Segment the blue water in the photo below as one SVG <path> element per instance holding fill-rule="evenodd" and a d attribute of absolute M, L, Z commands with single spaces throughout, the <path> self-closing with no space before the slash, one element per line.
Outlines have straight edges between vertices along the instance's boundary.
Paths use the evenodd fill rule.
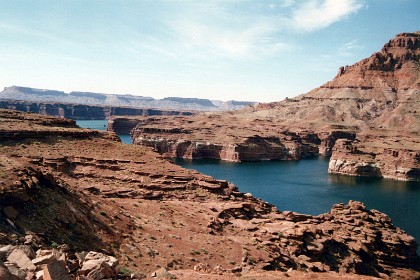
<path fill-rule="evenodd" d="M 420 182 L 403 182 L 392 180 L 354 177 L 339 175 L 329 175 L 327 171 L 328 167 L 328 159 L 318 157 L 318 159 L 295 161 L 272 161 L 232 163 L 215 160 L 194 160 L 176 159 L 175 162 L 183 167 L 196 170 L 202 173 L 210 175 L 218 179 L 228 180 L 236 185 L 241 192 L 249 192 L 258 197 L 277 206 L 280 211 L 288 210 L 313 215 L 329 212 L 333 204 L 340 203 L 346 203 L 350 200 L 362 201 L 370 209 L 376 209 L 389 215 L 395 224 L 413 236 L 420 242 Z"/>
<path fill-rule="evenodd" d="M 106 130 L 106 128 L 107 120 L 78 120 L 76 121 L 77 125 L 78 125 L 83 128 L 87 128 L 99 130 Z M 130 135 L 118 135 L 122 142 L 128 144 L 132 144 L 132 140 Z"/>

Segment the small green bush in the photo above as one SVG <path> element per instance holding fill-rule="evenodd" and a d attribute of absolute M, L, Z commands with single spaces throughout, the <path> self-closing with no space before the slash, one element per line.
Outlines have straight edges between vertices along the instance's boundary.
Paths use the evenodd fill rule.
<path fill-rule="evenodd" d="M 131 271 L 131 270 L 126 267 L 123 266 L 119 268 L 119 272 L 118 274 L 122 277 L 130 277 L 132 272 Z"/>

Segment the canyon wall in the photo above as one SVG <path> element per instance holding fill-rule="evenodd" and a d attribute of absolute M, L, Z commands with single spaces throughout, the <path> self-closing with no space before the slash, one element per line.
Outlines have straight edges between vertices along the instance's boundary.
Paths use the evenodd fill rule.
<path fill-rule="evenodd" d="M 374 140 L 369 140 L 360 141 L 358 138 L 356 141 L 344 140 L 339 140 L 334 147 L 334 151 L 330 160 L 328 171 L 335 174 L 342 174 L 358 176 L 380 177 L 408 181 L 420 181 L 420 151 L 416 148 L 420 143 L 409 138 L 399 136 L 394 138 L 387 137 L 387 143 L 380 145 Z M 402 146 L 400 142 L 406 142 Z"/>
<path fill-rule="evenodd" d="M 134 117 L 129 119 L 138 124 L 132 131 L 133 143 L 150 147 L 167 157 L 175 157 L 193 159 L 218 159 L 235 162 L 244 161 L 273 160 L 296 160 L 320 156 L 330 156 L 334 145 L 337 139 L 355 139 L 355 133 L 346 131 L 325 131 L 317 133 L 304 129 L 290 131 L 273 123 L 260 121 L 257 126 L 253 123 L 238 119 L 234 122 L 225 123 L 223 118 L 216 118 L 215 122 L 206 122 L 207 115 L 200 116 L 167 118 L 163 117 Z M 114 121 L 124 121 L 124 118 L 116 117 Z M 269 124 L 271 129 L 266 129 Z"/>
<path fill-rule="evenodd" d="M 138 116 L 161 115 L 191 115 L 195 112 L 187 111 L 181 111 L 165 110 L 142 108 L 116 107 L 92 106 L 88 105 L 72 104 L 48 103 L 42 103 L 26 101 L 8 100 L 0 99 L 0 108 L 16 110 L 26 112 L 31 112 L 46 115 L 71 119 L 78 120 L 102 120 L 110 118 L 112 116 Z"/>

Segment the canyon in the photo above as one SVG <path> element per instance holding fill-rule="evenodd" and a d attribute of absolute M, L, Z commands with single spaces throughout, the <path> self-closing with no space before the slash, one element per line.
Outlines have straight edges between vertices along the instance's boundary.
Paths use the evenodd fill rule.
<path fill-rule="evenodd" d="M 71 120 L 9 110 L 0 110 L 0 275 L 14 279 L 57 279 L 96 279 L 109 278 L 130 279 L 157 278 L 176 279 L 287 279 L 371 279 L 379 278 L 412 279 L 419 274 L 419 257 L 416 253 L 417 244 L 413 237 L 394 225 L 387 215 L 376 210 L 368 209 L 359 201 L 333 205 L 330 212 L 316 216 L 305 215 L 289 211 L 280 211 L 274 206 L 255 198 L 250 193 L 242 193 L 231 183 L 179 167 L 148 147 L 122 144 L 115 133 L 80 128 Z M 305 153 L 311 153 L 310 147 L 315 140 L 313 134 L 285 135 L 291 141 L 297 138 L 309 148 Z M 325 146 L 337 136 L 326 135 Z M 349 141 L 353 141 L 353 135 L 348 135 Z M 171 133 L 184 133 L 180 130 Z"/>
<path fill-rule="evenodd" d="M 353 65 L 341 67 L 336 77 L 323 85 L 305 94 L 278 102 L 252 105 L 236 111 L 203 113 L 188 117 L 180 116 L 137 117 L 138 124 L 131 132 L 135 144 L 151 147 L 166 157 L 178 157 L 195 159 L 206 158 L 231 161 L 270 160 L 295 160 L 317 156 L 330 156 L 329 172 L 357 176 L 368 176 L 410 181 L 420 181 L 420 62 L 420 33 L 400 33 L 383 46 L 382 50 Z"/>

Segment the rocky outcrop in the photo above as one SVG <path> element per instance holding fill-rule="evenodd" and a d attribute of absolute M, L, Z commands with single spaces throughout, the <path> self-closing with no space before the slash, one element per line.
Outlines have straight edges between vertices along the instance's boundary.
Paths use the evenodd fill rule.
<path fill-rule="evenodd" d="M 26 101 L 10 100 L 0 100 L 0 108 L 22 111 L 23 112 L 31 112 L 46 115 L 77 120 L 101 120 L 108 119 L 113 116 L 135 116 L 172 115 L 191 115 L 195 112 L 189 111 L 182 111 L 164 110 L 145 108 L 115 107 L 71 104 L 55 103 L 43 103 Z"/>
<path fill-rule="evenodd" d="M 340 204 L 333 207 L 330 213 L 317 216 L 304 215 L 288 211 L 280 212 L 274 206 L 241 192 L 232 184 L 174 165 L 149 149 L 138 145 L 125 145 L 104 134 L 88 134 L 83 137 L 53 135 L 54 130 L 67 128 L 51 126 L 51 118 L 33 114 L 4 112 L 0 110 L 0 131 L 18 131 L 23 127 L 30 127 L 51 136 L 43 138 L 17 138 L 3 139 L 0 150 L 0 273 L 18 279 L 38 279 L 43 274 L 44 279 L 75 277 L 93 279 L 130 277 L 140 279 L 146 275 L 185 279 L 184 272 L 194 273 L 191 279 L 206 276 L 210 279 L 230 279 L 234 277 L 257 275 L 261 279 L 272 279 L 290 276 L 299 279 L 312 272 L 322 272 L 326 278 L 339 279 L 365 278 L 365 275 L 411 279 L 416 275 L 416 241 L 402 230 L 394 226 L 386 215 L 374 210 L 367 210 L 362 203 L 350 201 L 348 205 Z M 314 134 L 300 135 L 302 142 L 310 141 L 322 142 Z M 287 135 L 292 140 L 298 134 Z M 69 130 L 84 130 L 70 127 Z"/>
<path fill-rule="evenodd" d="M 137 117 L 128 117 L 130 116 L 119 117 L 113 116 L 108 119 L 107 126 L 107 131 L 111 131 L 116 133 L 117 134 L 127 135 L 131 134 L 132 130 L 142 121 Z M 168 111 L 160 115 L 171 115 L 190 116 L 194 114 L 196 114 L 192 112 L 184 112 Z M 160 114 L 151 114 L 154 115 L 158 115 Z"/>
<path fill-rule="evenodd" d="M 230 120 L 230 115 L 211 116 L 216 120 L 206 122 L 207 114 L 191 117 L 162 118 L 148 117 L 141 118 L 136 117 L 138 126 L 131 131 L 134 143 L 154 148 L 158 152 L 168 157 L 174 157 L 194 159 L 219 159 L 229 161 L 287 160 L 296 160 L 319 156 L 331 156 L 333 146 L 338 139 L 355 139 L 355 132 L 343 130 L 325 130 L 315 133 L 308 129 L 294 128 L 289 130 L 282 125 L 265 120 L 259 120 L 255 123 L 239 119 Z"/>
<path fill-rule="evenodd" d="M 30 102 L 32 107 L 37 107 L 36 103 L 49 104 L 69 104 L 86 105 L 94 107 L 141 108 L 153 108 L 158 110 L 191 111 L 219 111 L 236 110 L 256 103 L 255 102 L 237 101 L 222 101 L 194 98 L 169 97 L 162 99 L 156 99 L 149 97 L 137 96 L 131 95 L 95 93 L 89 92 L 74 92 L 66 93 L 61 91 L 31 88 L 16 86 L 4 87 L 4 89 L 0 94 L 0 99 L 7 100 L 11 100 L 12 104 L 17 102 L 15 100 Z M 132 115 L 134 114 L 113 114 L 116 115 Z M 47 108 L 45 109 L 54 111 L 54 108 Z M 143 115 L 136 113 L 135 115 Z"/>
<path fill-rule="evenodd" d="M 172 157 L 192 159 L 219 159 L 233 162 L 267 160 L 295 160 L 303 158 L 308 158 L 317 156 L 318 150 L 315 145 L 301 143 L 297 144 L 293 142 L 282 143 L 279 138 L 272 137 L 266 138 L 256 136 L 245 139 L 240 144 L 214 144 L 210 142 L 182 140 L 170 140 L 159 138 L 145 138 L 135 136 L 135 144 L 152 147 L 158 152 L 162 154 L 166 157 Z M 133 135 L 137 135 L 135 131 Z"/>
<path fill-rule="evenodd" d="M 51 280 L 60 279 L 64 280 L 79 279 L 115 279 L 119 276 L 123 276 L 119 271 L 118 261 L 115 257 L 92 251 L 88 252 L 69 252 L 65 245 L 60 245 L 56 248 L 48 249 L 42 249 L 40 245 L 37 241 L 41 240 L 41 237 L 35 234 L 27 234 L 24 239 L 16 241 L 16 245 L 0 245 L 0 250 L 3 254 L 0 261 L 0 265 L 4 270 L 2 279 L 12 279 L 16 280 L 21 279 L 36 279 Z"/>
<path fill-rule="evenodd" d="M 9 110 L 0 110 L 0 122 L 8 122 L 12 119 L 13 125 L 20 128 L 17 130 L 8 125 L 0 127 L 0 141 L 18 141 L 28 139 L 55 139 L 61 137 L 70 137 L 82 139 L 92 137 L 103 137 L 117 141 L 118 137 L 112 133 L 105 133 L 101 131 L 86 129 L 81 129 L 77 126 L 76 121 L 62 118 L 56 118 L 48 116 L 44 118 L 40 118 L 39 115 L 31 114 L 25 114 L 17 111 Z"/>
<path fill-rule="evenodd" d="M 406 138 L 399 136 L 394 138 L 386 137 L 387 141 L 378 146 L 377 139 L 370 139 L 366 137 L 362 140 L 356 139 L 355 141 L 347 140 L 339 140 L 335 146 L 334 151 L 329 163 L 329 172 L 331 173 L 358 176 L 381 177 L 407 181 L 420 181 L 420 142 L 416 140 L 414 141 L 410 138 Z"/>
<path fill-rule="evenodd" d="M 133 143 L 150 147 L 167 157 L 174 157 L 196 159 L 220 159 L 228 161 L 285 160 L 294 160 L 313 157 L 319 155 L 319 146 L 325 147 L 323 153 L 327 150 L 337 137 L 352 137 L 352 134 L 343 132 L 331 133 L 327 132 L 320 134 L 321 139 L 315 134 L 307 130 L 293 131 L 284 130 L 281 125 L 270 124 L 271 130 L 266 129 L 267 122 L 261 121 L 258 126 L 239 120 L 233 120 L 226 125 L 225 121 L 229 121 L 222 115 L 214 116 L 214 120 L 206 122 L 207 114 L 194 117 L 178 117 L 169 119 L 160 117 L 138 118 L 138 125 L 132 132 Z M 237 127 L 242 128 L 238 134 Z"/>
<path fill-rule="evenodd" d="M 413 250 L 415 246 L 412 238 L 399 229 L 393 226 L 388 216 L 376 210 L 368 210 L 361 202 L 351 201 L 347 205 L 341 204 L 334 205 L 330 212 L 316 217 L 287 211 L 271 216 L 271 219 L 262 219 L 251 205 L 243 204 L 239 206 L 221 210 L 209 225 L 212 234 L 219 234 L 238 226 L 245 228 L 254 233 L 253 242 L 261 242 L 269 248 L 270 255 L 265 258 L 261 266 L 286 270 L 291 267 L 319 272 L 336 271 L 343 273 L 354 273 L 381 277 L 386 273 L 389 264 L 396 264 L 400 267 L 410 266 L 410 262 L 415 262 L 416 257 Z M 254 260 L 252 256 L 247 255 L 243 260 L 243 267 Z M 399 252 L 391 257 L 385 254 L 390 251 Z M 381 232 L 380 228 L 386 228 L 386 232 Z"/>
<path fill-rule="evenodd" d="M 342 131 L 330 131 L 332 132 L 324 133 L 320 133 L 319 136 L 320 140 L 321 138 L 321 142 L 319 146 L 319 154 L 325 156 L 329 157 L 332 155 L 333 149 L 337 141 L 340 139 L 354 140 L 356 137 L 356 133 L 352 132 Z"/>

